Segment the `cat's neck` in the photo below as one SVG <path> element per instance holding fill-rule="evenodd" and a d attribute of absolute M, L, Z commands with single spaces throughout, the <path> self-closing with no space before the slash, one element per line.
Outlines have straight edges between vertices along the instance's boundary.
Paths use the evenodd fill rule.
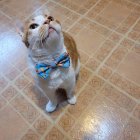
<path fill-rule="evenodd" d="M 34 63 L 42 62 L 45 63 L 45 62 L 47 63 L 52 61 L 61 55 L 62 53 L 67 52 L 65 45 L 64 47 L 64 42 L 62 41 L 58 43 L 56 47 L 56 44 L 54 47 L 53 43 L 51 47 L 51 44 L 49 47 L 46 43 L 45 45 L 46 45 L 45 47 L 41 47 L 37 46 L 36 47 L 35 49 L 29 50 L 29 53 L 31 58 Z M 36 44 L 39 45 L 41 44 Z"/>

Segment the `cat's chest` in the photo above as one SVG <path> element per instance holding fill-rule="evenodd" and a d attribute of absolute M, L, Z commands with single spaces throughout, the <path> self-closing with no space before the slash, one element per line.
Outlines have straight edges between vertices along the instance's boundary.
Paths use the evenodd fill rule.
<path fill-rule="evenodd" d="M 70 68 L 66 69 L 62 68 L 57 68 L 59 69 L 52 70 L 49 76 L 49 77 L 46 82 L 47 82 L 47 86 L 51 87 L 55 87 L 55 88 L 59 87 L 64 84 L 65 81 L 69 78 L 70 72 Z"/>

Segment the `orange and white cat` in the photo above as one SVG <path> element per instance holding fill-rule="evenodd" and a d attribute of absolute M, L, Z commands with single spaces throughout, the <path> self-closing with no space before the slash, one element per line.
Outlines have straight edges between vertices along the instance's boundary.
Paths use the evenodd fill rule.
<path fill-rule="evenodd" d="M 75 42 L 71 36 L 67 33 L 63 32 L 62 31 L 61 25 L 59 21 L 54 19 L 52 16 L 42 14 L 33 18 L 27 22 L 26 23 L 23 30 L 22 34 L 22 38 L 29 51 L 29 59 L 30 65 L 35 68 L 34 69 L 33 75 L 35 79 L 35 81 L 40 88 L 42 92 L 44 92 L 47 96 L 49 100 L 49 101 L 46 106 L 46 111 L 48 112 L 52 112 L 56 109 L 57 105 L 57 100 L 55 96 L 55 92 L 60 88 L 65 89 L 68 99 L 68 103 L 73 104 L 77 103 L 76 102 L 76 98 L 73 93 L 74 93 L 74 89 L 76 82 L 76 78 L 79 72 L 80 68 L 80 64 L 79 55 L 76 46 Z M 38 62 L 45 64 L 46 63 L 50 63 L 56 59 L 64 53 L 68 53 L 69 55 L 70 60 L 70 64 L 68 68 L 59 67 L 52 69 L 47 79 L 42 78 L 37 75 L 35 67 Z"/>

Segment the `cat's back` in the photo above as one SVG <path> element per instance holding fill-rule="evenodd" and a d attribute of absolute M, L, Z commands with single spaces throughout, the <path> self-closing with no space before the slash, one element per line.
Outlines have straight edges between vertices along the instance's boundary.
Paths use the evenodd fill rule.
<path fill-rule="evenodd" d="M 78 64 L 79 59 L 79 55 L 76 45 L 75 41 L 72 36 L 65 32 L 63 32 L 64 39 L 64 43 L 69 54 L 71 58 L 73 67 L 75 68 L 73 69 L 76 69 Z"/>

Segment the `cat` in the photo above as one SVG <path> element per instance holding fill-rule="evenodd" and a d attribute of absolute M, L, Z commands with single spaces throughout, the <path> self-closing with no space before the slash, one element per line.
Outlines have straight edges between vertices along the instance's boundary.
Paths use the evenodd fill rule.
<path fill-rule="evenodd" d="M 46 105 L 46 111 L 48 112 L 52 112 L 56 110 L 58 104 L 55 95 L 56 91 L 60 88 L 65 90 L 67 95 L 68 101 L 69 104 L 73 104 L 73 106 L 76 102 L 76 98 L 74 95 L 74 90 L 76 82 L 76 77 L 78 76 L 80 68 L 80 59 L 78 51 L 76 47 L 76 44 L 73 38 L 67 33 L 62 31 L 62 28 L 60 22 L 54 18 L 54 17 L 47 14 L 43 14 L 36 16 L 25 23 L 23 30 L 20 31 L 20 35 L 22 36 L 22 39 L 28 49 L 29 55 L 29 65 L 33 67 L 35 69 L 32 73 L 35 80 L 35 83 L 38 85 L 42 92 L 46 94 L 49 100 L 49 101 Z M 59 64 L 56 64 L 56 60 L 61 60 L 59 59 L 63 58 Z M 50 64 L 54 64 L 51 67 Z"/>

